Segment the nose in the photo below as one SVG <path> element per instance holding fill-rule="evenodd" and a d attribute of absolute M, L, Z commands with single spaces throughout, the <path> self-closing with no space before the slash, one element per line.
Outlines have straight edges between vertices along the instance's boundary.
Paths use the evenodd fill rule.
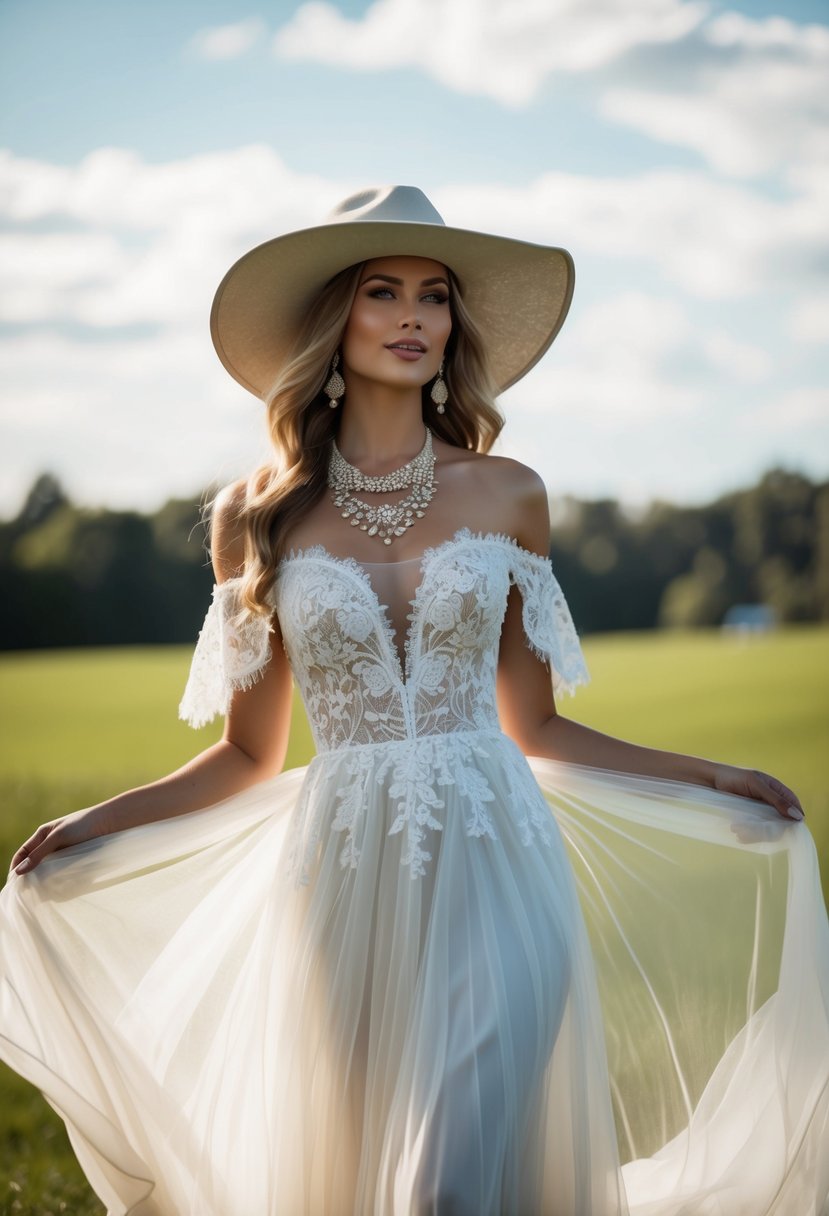
<path fill-rule="evenodd" d="M 417 310 L 417 304 L 414 303 L 405 307 L 401 316 L 400 324 L 402 329 L 414 329 L 419 330 L 423 328 Z"/>

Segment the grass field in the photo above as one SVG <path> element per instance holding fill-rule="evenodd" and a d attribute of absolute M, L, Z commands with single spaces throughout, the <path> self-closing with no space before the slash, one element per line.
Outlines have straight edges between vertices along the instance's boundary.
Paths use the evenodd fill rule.
<path fill-rule="evenodd" d="M 717 633 L 613 635 L 588 639 L 585 648 L 594 683 L 560 706 L 562 712 L 599 729 L 649 745 L 702 754 L 771 771 L 795 788 L 802 798 L 821 859 L 825 893 L 829 885 L 829 628 L 801 627 L 746 641 Z M 5 868 L 14 848 L 38 823 L 172 770 L 220 735 L 217 723 L 196 734 L 175 719 L 175 709 L 186 675 L 191 651 L 177 648 L 75 651 L 7 655 L 0 660 L 0 859 Z M 3 1067 L 0 1071 L 0 1216 L 49 1216 L 60 1213 L 83 1216 L 104 1211 L 87 1188 L 69 1147 L 60 1121 L 35 1091 Z M 310 735 L 298 704 L 287 765 L 303 764 L 311 754 Z"/>

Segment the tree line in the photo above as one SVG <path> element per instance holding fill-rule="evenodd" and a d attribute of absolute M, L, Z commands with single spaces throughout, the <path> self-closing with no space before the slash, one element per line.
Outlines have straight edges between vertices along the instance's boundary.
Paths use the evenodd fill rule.
<path fill-rule="evenodd" d="M 754 486 L 725 495 L 705 505 L 688 507 L 658 501 L 634 515 L 612 500 L 585 501 L 570 497 L 554 501 L 551 558 L 581 633 L 673 627 L 718 626 L 734 604 L 765 604 L 780 622 L 829 620 L 829 483 L 815 483 L 797 472 L 774 468 Z M 171 499 L 154 514 L 83 507 L 71 502 L 56 478 L 47 472 L 35 480 L 17 517 L 0 523 L 0 570 L 4 592 L 0 599 L 0 648 L 8 650 L 50 647 L 193 642 L 203 619 L 213 582 L 200 499 Z"/>

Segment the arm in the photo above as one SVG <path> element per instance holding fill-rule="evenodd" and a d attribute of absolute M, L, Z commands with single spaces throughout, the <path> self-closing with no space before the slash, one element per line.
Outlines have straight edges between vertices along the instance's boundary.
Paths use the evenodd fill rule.
<path fill-rule="evenodd" d="M 42 825 L 16 852 L 10 865 L 18 873 L 30 872 L 48 854 L 91 838 L 180 815 L 210 806 L 279 772 L 284 762 L 291 719 L 292 685 L 290 668 L 276 628 L 271 643 L 272 657 L 261 678 L 249 689 L 234 694 L 221 740 L 201 752 L 178 770 L 153 782 Z M 212 544 L 214 573 L 220 583 L 240 572 L 244 545 L 235 523 L 238 491 L 230 490 L 219 496 L 213 518 Z"/>
<path fill-rule="evenodd" d="M 804 813 L 795 794 L 782 783 L 768 774 L 679 753 L 643 747 L 597 731 L 559 715 L 552 692 L 549 668 L 526 645 L 519 591 L 512 587 L 503 628 L 498 671 L 499 709 L 503 728 L 527 754 L 604 769 L 690 783 L 764 801 L 786 818 L 801 819 Z M 548 556 L 549 522 L 546 493 L 540 479 L 527 471 L 522 492 L 517 496 L 515 532 L 521 546 L 541 556 Z"/>

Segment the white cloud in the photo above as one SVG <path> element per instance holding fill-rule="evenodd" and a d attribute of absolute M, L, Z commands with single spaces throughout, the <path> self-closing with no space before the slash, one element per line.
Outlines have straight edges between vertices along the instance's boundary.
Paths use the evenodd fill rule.
<path fill-rule="evenodd" d="M 227 480 L 252 467 L 266 449 L 262 407 L 248 394 L 235 388 L 214 358 L 207 332 L 162 333 L 144 340 L 77 343 L 49 331 L 0 342 L 0 376 L 5 387 L 0 414 L 0 445 L 3 451 L 0 508 L 9 513 L 19 505 L 20 496 L 36 474 L 46 468 L 55 470 L 78 500 L 125 506 L 153 506 L 170 493 L 194 492 L 213 480 Z"/>
<path fill-rule="evenodd" d="M 602 68 L 638 45 L 673 42 L 683 38 L 701 22 L 709 6 L 701 0 L 575 0 L 485 0 L 374 0 L 360 19 L 350 20 L 324 0 L 303 3 L 274 37 L 274 50 L 281 58 L 326 63 L 341 68 L 372 71 L 411 67 L 423 70 L 449 88 L 467 94 L 489 96 L 508 106 L 524 106 L 536 96 L 548 76 L 556 72 L 582 72 Z"/>
<path fill-rule="evenodd" d="M 705 37 L 714 45 L 725 47 L 735 46 L 751 50 L 794 49 L 807 55 L 823 57 L 829 49 L 829 31 L 817 24 L 797 25 L 785 17 L 777 16 L 756 19 L 735 11 L 727 11 L 713 18 L 706 26 Z"/>
<path fill-rule="evenodd" d="M 113 148 L 96 149 L 75 166 L 55 166 L 0 152 L 0 218 L 18 226 L 42 221 L 70 227 L 70 231 L 6 233 L 1 240 L 5 309 L 0 314 L 6 320 L 51 321 L 68 317 L 93 326 L 160 323 L 176 326 L 203 322 L 214 290 L 230 263 L 257 242 L 306 223 L 309 215 L 326 210 L 351 187 L 289 170 L 271 148 L 255 145 L 228 152 L 208 154 L 162 164 L 149 164 L 133 153 Z"/>
<path fill-rule="evenodd" d="M 782 17 L 756 20 L 737 13 L 724 13 L 702 26 L 700 42 L 686 65 L 682 83 L 668 89 L 648 84 L 646 68 L 643 86 L 606 89 L 599 98 L 599 110 L 606 118 L 631 127 L 665 143 L 692 149 L 720 173 L 742 178 L 781 170 L 785 173 L 800 164 L 825 166 L 829 153 L 829 30 L 819 25 L 798 25 Z"/>
<path fill-rule="evenodd" d="M 310 211 L 336 201 L 338 186 L 317 175 L 297 173 L 287 167 L 271 146 L 257 144 L 160 163 L 148 163 L 132 151 L 108 146 L 92 151 L 76 165 L 59 166 L 16 156 L 7 150 L 0 150 L 0 215 L 24 223 L 60 216 L 88 225 L 111 225 L 138 232 L 183 230 L 194 222 L 221 233 L 267 226 L 278 230 L 282 223 L 302 225 Z"/>
<path fill-rule="evenodd" d="M 829 30 L 819 24 L 802 25 L 783 17 L 755 18 L 731 11 L 711 16 L 709 3 L 693 0 L 497 0 L 375 0 L 360 18 L 351 20 L 326 0 L 310 0 L 274 35 L 274 51 L 284 59 L 318 62 L 356 71 L 420 70 L 455 92 L 490 97 L 510 107 L 526 106 L 537 97 L 546 80 L 558 73 L 590 74 L 599 113 L 611 122 L 629 126 L 655 140 L 694 151 L 719 172 L 733 177 L 749 177 L 829 161 Z M 651 53 L 655 46 L 682 42 L 675 73 L 666 84 L 664 53 Z M 625 75 L 624 56 L 633 50 L 638 53 L 631 85 L 613 83 Z"/>
<path fill-rule="evenodd" d="M 593 418 L 620 428 L 645 420 L 679 416 L 702 410 L 713 385 L 762 383 L 774 370 L 771 354 L 720 329 L 706 330 L 692 323 L 683 305 L 675 298 L 652 295 L 632 289 L 607 296 L 587 308 L 576 310 L 554 356 L 545 363 L 542 374 L 510 391 L 527 409 L 546 410 L 551 399 L 561 399 L 582 418 Z M 681 369 L 692 365 L 698 371 L 692 383 Z"/>
<path fill-rule="evenodd" d="M 784 439 L 796 435 L 798 429 L 816 426 L 829 430 L 829 389 L 817 386 L 801 386 L 790 390 L 748 414 L 745 420 L 748 425 L 779 435 Z"/>
<path fill-rule="evenodd" d="M 188 45 L 190 50 L 198 56 L 207 60 L 225 60 L 237 58 L 247 52 L 263 34 L 265 29 L 264 23 L 256 17 L 233 23 L 202 29 L 193 36 Z"/>
<path fill-rule="evenodd" d="M 773 361 L 768 351 L 753 344 L 736 339 L 732 334 L 724 330 L 716 330 L 702 336 L 701 343 L 702 352 L 712 366 L 723 375 L 743 384 L 758 384 L 766 380 L 773 370 Z"/>
<path fill-rule="evenodd" d="M 804 296 L 794 307 L 788 321 L 787 330 L 792 339 L 801 343 L 829 345 L 829 290 Z"/>
<path fill-rule="evenodd" d="M 0 233 L 0 264 L 3 268 L 3 292 L 0 298 L 0 320 L 8 322 L 33 322 L 64 319 L 77 316 L 80 298 L 85 294 L 99 292 L 128 274 L 129 258 L 113 234 L 103 232 L 16 234 Z"/>
<path fill-rule="evenodd" d="M 510 389 L 503 399 L 520 403 L 524 409 L 541 414 L 548 412 L 552 401 L 566 402 L 566 412 L 587 421 L 593 420 L 620 427 L 669 413 L 686 413 L 699 403 L 699 387 L 690 387 L 670 373 L 670 362 L 693 342 L 693 330 L 682 306 L 674 300 L 654 297 L 632 289 L 608 297 L 568 318 L 566 338 L 556 351 L 530 379 Z"/>
<path fill-rule="evenodd" d="M 442 189 L 437 203 L 446 216 L 463 216 L 469 227 L 515 235 L 544 243 L 563 244 L 578 256 L 586 253 L 647 263 L 657 268 L 666 281 L 700 298 L 713 300 L 743 297 L 771 287 L 802 290 L 818 275 L 821 264 L 825 264 L 829 244 L 822 193 L 807 192 L 782 201 L 767 198 L 750 188 L 716 181 L 702 171 L 656 170 L 623 178 L 550 173 L 522 187 L 469 185 Z"/>

